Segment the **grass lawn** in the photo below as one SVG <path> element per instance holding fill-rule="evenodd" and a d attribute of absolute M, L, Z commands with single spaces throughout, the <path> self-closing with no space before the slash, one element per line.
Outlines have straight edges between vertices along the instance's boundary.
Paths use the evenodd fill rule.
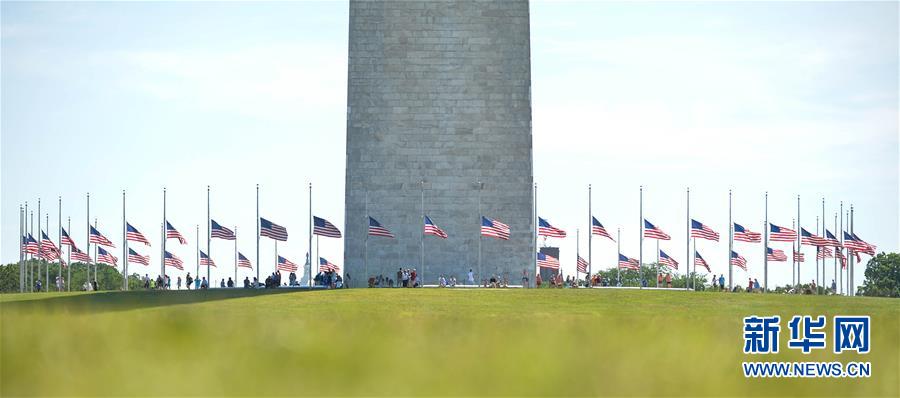
<path fill-rule="evenodd" d="M 506 395 L 871 396 L 900 396 L 900 300 L 890 299 L 622 290 L 572 290 L 355 289 L 307 292 L 208 291 L 44 294 L 3 294 L 0 298 L 0 396 L 37 395 L 381 395 Z M 741 361 L 832 361 L 871 361 L 872 377 L 861 379 L 744 379 Z M 871 354 L 831 354 L 832 315 L 871 315 Z M 750 356 L 742 354 L 742 318 L 746 315 L 782 315 L 779 354 Z M 827 315 L 828 348 L 805 355 L 787 347 L 790 316 Z"/>

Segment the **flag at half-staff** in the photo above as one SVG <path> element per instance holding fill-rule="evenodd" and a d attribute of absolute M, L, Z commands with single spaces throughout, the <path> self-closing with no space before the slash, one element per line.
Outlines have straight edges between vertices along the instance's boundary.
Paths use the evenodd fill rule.
<path fill-rule="evenodd" d="M 548 221 L 544 219 L 539 217 L 538 220 L 539 220 L 538 235 L 541 236 L 557 238 L 566 238 L 566 231 L 562 230 L 551 225 Z"/>
<path fill-rule="evenodd" d="M 71 238 L 68 233 L 65 229 L 61 228 L 61 245 L 65 245 L 67 246 L 74 247 L 75 245 L 74 241 Z"/>
<path fill-rule="evenodd" d="M 314 216 L 313 219 L 313 234 L 316 235 L 333 238 L 341 238 L 342 234 L 338 228 L 328 221 L 326 219 Z"/>
<path fill-rule="evenodd" d="M 611 236 L 606 230 L 604 226 L 594 217 L 592 215 L 592 229 L 591 233 L 598 236 L 605 237 L 613 241 L 616 241 Z"/>
<path fill-rule="evenodd" d="M 618 268 L 628 269 L 635 270 L 639 270 L 640 268 L 639 261 L 636 259 L 630 258 L 620 253 L 619 252 L 618 259 Z"/>
<path fill-rule="evenodd" d="M 39 245 L 38 243 L 31 234 L 26 234 L 28 235 L 22 238 L 22 243 L 23 249 L 27 254 L 38 255 L 39 253 Z"/>
<path fill-rule="evenodd" d="M 737 253 L 738 252 L 731 251 L 731 257 L 730 261 L 731 265 L 733 265 L 739 267 L 745 271 L 747 270 L 747 260 L 742 256 Z"/>
<path fill-rule="evenodd" d="M 670 240 L 671 237 L 653 224 L 645 219 L 644 220 L 644 238 L 663 240 Z"/>
<path fill-rule="evenodd" d="M 444 231 L 433 223 L 429 216 L 425 215 L 424 218 L 424 227 L 423 231 L 424 235 L 430 235 L 435 236 L 446 239 L 448 236 L 445 231 Z"/>
<path fill-rule="evenodd" d="M 691 219 L 691 224 L 690 237 L 703 239 L 715 241 L 719 241 L 719 234 L 707 226 L 700 222 L 693 219 Z"/>
<path fill-rule="evenodd" d="M 481 236 L 492 237 L 505 240 L 509 240 L 510 236 L 510 230 L 509 226 L 497 220 L 482 216 Z"/>
<path fill-rule="evenodd" d="M 817 247 L 817 259 L 833 258 L 834 256 L 832 249 L 826 246 L 822 246 L 824 247 Z"/>
<path fill-rule="evenodd" d="M 860 238 L 854 233 L 850 233 L 852 246 L 854 247 L 844 245 L 856 252 L 860 252 L 874 256 L 876 252 L 876 246 L 868 243 Z M 857 250 L 857 247 L 862 247 L 862 249 Z"/>
<path fill-rule="evenodd" d="M 676 261 L 672 258 L 666 253 L 660 249 L 659 254 L 659 262 L 660 264 L 668 267 L 674 269 L 678 269 L 678 262 Z"/>
<path fill-rule="evenodd" d="M 133 250 L 134 249 L 128 248 L 128 263 L 135 263 L 145 265 L 149 265 L 150 261 L 149 255 L 142 255 Z"/>
<path fill-rule="evenodd" d="M 826 230 L 825 233 L 825 239 L 828 246 L 830 246 L 838 248 L 842 247 L 841 243 L 838 240 L 830 231 Z"/>
<path fill-rule="evenodd" d="M 330 262 L 321 256 L 319 259 L 319 272 L 339 272 L 340 268 L 336 265 Z"/>
<path fill-rule="evenodd" d="M 546 254 L 538 252 L 537 255 L 537 265 L 542 268 L 559 269 L 560 265 L 559 260 L 556 258 Z"/>
<path fill-rule="evenodd" d="M 793 261 L 796 262 L 805 262 L 805 257 L 803 253 L 802 252 L 794 251 L 793 254 Z"/>
<path fill-rule="evenodd" d="M 165 250 L 164 257 L 164 263 L 166 266 L 170 266 L 175 268 L 179 270 L 183 270 L 183 261 L 179 258 L 173 254 Z"/>
<path fill-rule="evenodd" d="M 145 236 L 129 223 L 126 223 L 126 241 L 132 241 L 142 243 L 150 247 L 150 243 Z"/>
<path fill-rule="evenodd" d="M 166 239 L 178 239 L 179 243 L 183 245 L 187 244 L 186 239 L 176 230 L 172 224 L 166 221 Z"/>
<path fill-rule="evenodd" d="M 112 254 L 108 252 L 102 247 L 98 247 L 97 256 L 98 254 L 97 261 L 99 263 L 104 263 L 115 266 L 117 265 L 118 258 Z"/>
<path fill-rule="evenodd" d="M 276 269 L 279 271 L 288 272 L 295 272 L 298 270 L 298 266 L 285 258 L 281 256 L 278 256 L 277 261 Z"/>
<path fill-rule="evenodd" d="M 762 239 L 762 233 L 753 232 L 747 229 L 739 224 L 735 223 L 733 224 L 734 230 L 734 234 L 733 236 L 735 241 L 754 243 L 759 243 Z"/>
<path fill-rule="evenodd" d="M 48 261 L 55 261 L 60 259 L 60 252 L 53 241 L 49 238 L 45 232 L 41 231 L 42 238 L 41 241 L 41 249 L 42 253 L 40 254 L 42 258 Z"/>
<path fill-rule="evenodd" d="M 769 234 L 769 241 L 791 242 L 795 241 L 797 237 L 797 233 L 793 230 L 785 227 L 781 227 L 770 223 L 769 226 L 770 229 Z"/>
<path fill-rule="evenodd" d="M 577 255 L 577 271 L 582 273 L 586 273 L 588 272 L 589 264 L 586 260 L 579 255 L 578 257 Z"/>
<path fill-rule="evenodd" d="M 787 261 L 787 256 L 783 250 L 777 249 L 767 248 L 767 254 L 766 254 L 768 261 L 785 262 Z"/>
<path fill-rule="evenodd" d="M 700 254 L 699 252 L 695 250 L 695 254 L 694 265 L 695 267 L 699 265 L 707 269 L 707 272 L 711 272 L 710 266 Z"/>
<path fill-rule="evenodd" d="M 840 260 L 842 269 L 845 269 L 847 266 L 847 259 L 845 255 L 843 254 L 841 250 L 837 250 L 835 254 L 838 259 Z"/>
<path fill-rule="evenodd" d="M 235 233 L 231 230 L 219 224 L 214 220 L 210 219 L 210 238 L 214 238 L 226 240 L 235 240 L 236 238 Z"/>
<path fill-rule="evenodd" d="M 370 236 L 375 236 L 391 238 L 395 238 L 394 234 L 392 233 L 380 223 L 372 217 L 368 217 L 369 221 L 368 234 Z"/>
<path fill-rule="evenodd" d="M 92 226 L 90 226 L 90 230 L 89 243 L 97 244 L 103 246 L 111 247 L 115 247 L 113 243 L 103 235 L 95 228 Z"/>
<path fill-rule="evenodd" d="M 244 255 L 239 252 L 238 253 L 238 267 L 250 268 L 251 269 L 253 268 L 251 263 L 249 259 L 247 259 Z"/>
<path fill-rule="evenodd" d="M 808 231 L 801 227 L 801 245 L 820 246 L 827 246 L 828 244 L 827 240 L 823 238 Z"/>
<path fill-rule="evenodd" d="M 199 251 L 200 259 L 200 265 L 203 266 L 209 266 L 216 267 L 216 265 L 212 259 L 205 253 L 201 250 Z"/>
<path fill-rule="evenodd" d="M 71 246 L 70 251 L 71 249 L 71 254 L 72 260 L 89 264 L 93 261 L 88 254 L 79 250 L 76 246 Z"/>

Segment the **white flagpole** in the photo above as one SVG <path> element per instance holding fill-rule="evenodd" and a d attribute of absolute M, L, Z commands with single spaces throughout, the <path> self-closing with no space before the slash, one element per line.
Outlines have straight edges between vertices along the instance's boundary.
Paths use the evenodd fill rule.
<path fill-rule="evenodd" d="M 23 208 L 20 203 L 19 214 L 19 256 L 19 278 L 18 282 L 19 282 L 20 293 L 24 293 L 24 239 L 23 241 L 24 233 L 24 223 Z"/>
<path fill-rule="evenodd" d="M 309 186 L 309 216 L 308 220 L 309 224 L 308 247 L 308 251 L 307 255 L 309 260 L 307 266 L 308 284 L 309 288 L 313 286 L 313 282 L 312 265 L 313 259 L 312 250 L 313 228 L 312 203 L 312 185 L 310 181 Z"/>
<path fill-rule="evenodd" d="M 728 259 L 729 281 L 729 291 L 733 291 L 733 268 L 731 260 L 732 253 L 733 249 L 732 232 L 733 223 L 732 212 L 732 191 L 733 190 L 729 189 L 729 245 Z"/>
<path fill-rule="evenodd" d="M 688 186 L 686 189 L 686 262 L 687 260 L 685 271 L 685 286 L 686 290 L 690 290 L 693 279 L 690 271 L 692 266 L 690 246 L 690 189 Z"/>
<path fill-rule="evenodd" d="M 199 279 L 200 277 L 199 271 L 200 263 L 200 257 L 199 224 L 195 224 L 195 245 L 196 249 L 195 252 L 196 262 L 195 278 Z"/>
<path fill-rule="evenodd" d="M 849 296 L 855 296 L 855 265 L 854 258 L 850 256 L 849 249 L 848 251 L 848 259 L 849 263 L 848 268 L 848 279 L 850 282 L 850 287 L 848 291 Z M 854 206 L 851 202 L 850 209 L 850 215 L 849 222 L 851 236 L 855 233 L 854 230 Z"/>
<path fill-rule="evenodd" d="M 70 247 L 68 251 L 68 258 L 67 260 L 69 265 L 67 268 L 67 277 L 66 281 L 67 291 L 71 291 L 72 281 L 71 276 L 71 272 L 72 266 L 71 257 L 72 247 Z M 67 217 L 68 230 L 70 234 L 72 232 L 71 225 L 71 217 Z M 71 237 L 70 235 L 70 239 L 72 239 Z"/>
<path fill-rule="evenodd" d="M 41 277 L 40 275 L 41 271 L 41 264 L 43 261 L 43 253 L 42 242 L 43 240 L 41 235 L 43 230 L 40 224 L 41 203 L 41 199 L 39 197 L 38 202 L 38 211 L 37 209 L 38 217 L 37 215 L 38 221 L 38 234 L 37 238 L 38 244 L 38 253 L 37 272 L 38 270 L 37 280 L 40 281 Z"/>
<path fill-rule="evenodd" d="M 90 249 L 90 196 L 89 191 L 86 195 L 86 225 L 87 223 L 86 232 L 86 237 L 85 254 L 89 257 L 91 252 Z M 89 281 L 90 269 L 90 262 L 85 264 L 86 272 L 86 281 L 90 282 Z"/>
<path fill-rule="evenodd" d="M 253 288 L 258 288 L 259 286 L 261 265 L 260 260 L 260 230 L 259 207 L 259 184 L 256 184 L 256 265 L 256 281 Z"/>
<path fill-rule="evenodd" d="M 797 195 L 797 222 L 795 231 L 797 235 L 796 244 L 796 250 L 798 253 L 802 250 L 801 241 L 801 233 L 802 225 L 800 217 L 800 195 Z M 797 286 L 802 285 L 801 272 L 801 266 L 798 258 L 796 265 L 797 271 L 796 275 L 797 281 Z"/>
<path fill-rule="evenodd" d="M 538 244 L 537 242 L 538 236 L 537 232 L 538 228 L 537 203 L 537 184 L 533 182 L 533 200 L 532 217 L 533 227 L 531 231 L 532 233 L 532 240 L 533 248 L 532 253 L 533 261 L 533 265 L 532 269 L 536 273 L 540 272 L 539 267 L 537 265 L 537 248 Z"/>
<path fill-rule="evenodd" d="M 827 234 L 826 233 L 825 205 L 825 199 L 826 198 L 822 197 L 822 215 L 821 222 L 822 228 L 821 235 L 825 239 Z M 823 257 L 821 261 L 822 272 L 821 277 L 821 284 L 824 288 L 827 279 L 826 272 L 826 263 L 823 250 Z M 821 248 L 826 246 L 817 247 L 817 251 L 822 250 Z M 822 290 L 827 293 L 827 287 Z"/>
<path fill-rule="evenodd" d="M 840 277 L 838 271 L 839 273 L 838 262 L 838 255 L 840 248 L 838 247 L 834 247 L 834 274 L 835 288 L 833 294 L 839 294 L 838 281 Z M 837 230 L 838 224 L 838 215 L 839 214 L 835 213 L 834 222 L 834 229 L 836 230 L 835 234 L 839 234 L 839 231 Z M 837 237 L 837 235 L 834 236 Z"/>
<path fill-rule="evenodd" d="M 643 262 L 643 240 L 644 225 L 643 210 L 642 206 L 643 202 L 642 200 L 643 196 L 643 189 L 641 184 L 640 189 L 640 206 L 639 214 L 640 212 L 639 245 L 639 267 L 638 271 L 639 275 L 639 288 L 642 289 L 643 285 L 643 276 L 642 272 Z"/>
<path fill-rule="evenodd" d="M 659 248 L 659 240 L 657 240 L 656 243 L 656 260 L 657 258 L 656 265 L 656 277 L 657 275 L 656 282 L 656 287 L 659 288 L 659 278 L 660 272 L 659 263 L 660 259 Z"/>
<path fill-rule="evenodd" d="M 796 288 L 798 279 L 797 272 L 799 269 L 797 266 L 798 262 L 797 261 L 796 250 L 797 242 L 796 240 L 792 242 L 792 257 L 791 255 L 792 262 L 792 285 Z M 797 232 L 799 237 L 799 230 L 797 227 L 796 221 L 792 218 L 792 228 Z"/>
<path fill-rule="evenodd" d="M 593 235 L 592 206 L 592 187 L 589 183 L 588 189 L 589 203 L 588 230 L 588 271 L 587 286 L 592 288 L 592 239 Z"/>
<path fill-rule="evenodd" d="M 580 232 L 578 228 L 576 228 L 576 280 L 579 277 L 578 264 L 580 256 Z"/>
<path fill-rule="evenodd" d="M 819 261 L 818 256 L 819 248 L 820 247 L 816 246 L 816 265 L 815 263 L 816 271 L 816 281 L 817 285 L 822 286 L 821 285 L 821 282 L 819 270 Z M 818 236 L 819 232 L 819 218 L 820 217 L 816 216 L 816 233 Z M 815 290 L 814 294 L 818 295 L 818 286 L 817 286 Z"/>
<path fill-rule="evenodd" d="M 161 261 L 160 265 L 161 267 L 159 276 L 162 277 L 165 275 L 165 256 L 166 252 L 167 232 L 166 207 L 166 189 L 164 186 L 163 191 L 163 207 L 162 234 Z"/>
<path fill-rule="evenodd" d="M 59 255 L 59 263 L 57 281 L 57 290 L 61 291 L 63 287 L 59 285 L 61 281 L 63 260 L 62 259 L 62 249 L 61 238 L 62 234 L 61 213 L 61 196 L 59 196 L 58 221 L 58 236 L 57 245 L 60 252 Z"/>
<path fill-rule="evenodd" d="M 208 258 L 207 269 L 207 283 L 212 286 L 211 273 L 211 265 L 212 260 L 211 245 L 211 238 L 210 205 L 210 187 L 208 184 L 207 189 L 207 237 L 207 254 Z"/>
<path fill-rule="evenodd" d="M 234 247 L 234 281 L 233 279 L 234 286 L 237 286 L 238 282 L 237 278 L 238 278 L 237 274 L 238 268 L 238 260 L 237 237 L 237 232 L 238 234 L 237 226 L 234 226 L 234 234 L 235 238 Z"/>
<path fill-rule="evenodd" d="M 50 292 L 49 275 L 50 271 L 49 266 L 50 268 L 50 261 L 45 259 L 45 288 L 44 286 L 45 292 Z M 45 222 L 46 228 L 48 235 L 49 240 L 49 213 L 45 213 Z"/>
<path fill-rule="evenodd" d="M 769 231 L 768 218 L 768 193 L 766 190 L 765 195 L 764 206 L 765 210 L 764 217 L 764 230 L 763 249 L 764 271 L 764 282 L 763 291 L 766 292 L 768 291 L 768 244 L 769 242 L 768 237 Z"/>
<path fill-rule="evenodd" d="M 126 206 L 126 192 L 124 189 L 122 192 L 123 235 L 123 242 L 122 240 L 123 248 L 123 290 L 128 291 L 128 272 L 127 274 L 128 259 L 127 229 Z"/>
<path fill-rule="evenodd" d="M 483 217 L 481 206 L 482 193 L 484 184 L 479 181 L 478 183 L 479 187 L 478 202 L 478 223 L 479 227 L 478 231 L 479 235 L 478 254 L 478 266 L 479 270 L 478 277 L 479 279 L 483 279 L 482 270 L 482 236 L 481 229 Z M 479 281 L 475 281 L 477 286 Z"/>
<path fill-rule="evenodd" d="M 364 271 L 365 273 L 364 278 L 367 282 L 369 277 L 368 270 L 368 240 L 369 236 L 368 227 L 370 222 L 369 218 L 368 207 L 368 191 L 366 188 L 365 195 L 365 220 L 367 228 L 364 241 Z M 309 262 L 313 261 L 312 260 L 310 255 Z"/>
<path fill-rule="evenodd" d="M 98 254 L 99 244 L 95 244 L 94 247 L 94 280 L 95 282 L 98 278 L 97 274 L 98 272 Z M 94 228 L 97 229 L 98 227 L 98 221 L 96 215 L 95 217 L 94 224 Z M 99 282 L 98 285 L 98 289 L 96 290 L 99 290 Z"/>
<path fill-rule="evenodd" d="M 421 267 L 422 269 L 421 274 L 422 286 L 424 287 L 426 279 L 425 276 L 425 256 L 424 252 L 425 248 L 424 239 L 424 232 L 420 236 L 420 241 L 421 245 L 420 249 L 421 255 Z M 420 184 L 421 184 L 421 203 L 422 219 L 424 224 L 425 209 L 424 194 L 424 185 L 425 181 L 423 179 Z M 366 235 L 368 236 L 368 232 Z"/>
<path fill-rule="evenodd" d="M 615 262 L 617 270 L 617 277 L 616 286 L 621 286 L 621 268 L 619 264 L 619 258 L 621 254 L 621 248 L 620 250 L 621 240 L 621 228 L 617 226 L 617 249 L 616 262 Z"/>

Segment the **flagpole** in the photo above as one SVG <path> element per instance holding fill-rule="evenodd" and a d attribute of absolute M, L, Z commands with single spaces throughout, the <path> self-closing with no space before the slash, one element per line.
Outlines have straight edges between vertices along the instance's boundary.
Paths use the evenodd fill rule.
<path fill-rule="evenodd" d="M 45 292 L 50 292 L 49 275 L 50 269 L 49 271 L 50 264 L 50 260 L 45 260 Z M 45 223 L 48 234 L 49 232 L 49 213 L 45 213 Z M 48 237 L 49 240 L 49 234 Z M 51 243 L 52 246 L 52 240 Z"/>
<path fill-rule="evenodd" d="M 200 262 L 199 229 L 199 224 L 195 224 L 195 241 L 196 251 L 195 249 L 196 265 L 195 278 L 200 278 L 199 272 Z"/>
<path fill-rule="evenodd" d="M 425 276 L 425 268 L 424 241 L 424 232 L 420 236 L 420 241 L 421 245 L 420 249 L 421 255 L 421 263 L 422 273 L 421 271 L 422 286 L 424 287 L 426 279 Z M 424 196 L 424 185 L 425 181 L 423 179 L 420 184 L 421 184 L 421 201 L 422 219 L 424 224 L 425 207 Z M 368 233 L 365 235 L 368 236 Z"/>
<path fill-rule="evenodd" d="M 688 186 L 686 189 L 686 262 L 687 260 L 685 271 L 685 289 L 690 291 L 693 279 L 690 274 L 691 267 L 692 261 L 690 261 L 691 258 L 690 243 L 690 189 Z"/>
<path fill-rule="evenodd" d="M 167 232 L 166 207 L 166 189 L 164 186 L 163 191 L 163 222 L 162 227 L 163 231 L 162 236 L 162 246 L 161 261 L 160 265 L 161 267 L 159 276 L 162 277 L 165 273 L 165 256 L 166 252 Z"/>
<path fill-rule="evenodd" d="M 579 275 L 578 266 L 578 261 L 580 257 L 580 232 L 578 228 L 576 228 L 576 278 L 577 280 Z"/>
<path fill-rule="evenodd" d="M 68 256 L 67 261 L 69 265 L 67 268 L 67 276 L 66 283 L 67 291 L 71 292 L 71 287 L 72 283 L 71 278 L 71 270 L 72 266 L 71 257 L 72 248 L 71 245 L 68 251 Z M 71 225 L 71 218 L 69 215 L 67 218 L 67 231 L 72 232 Z M 72 239 L 71 237 L 70 235 L 70 239 Z M 73 243 L 74 245 L 74 240 Z"/>
<path fill-rule="evenodd" d="M 845 269 L 844 273 L 846 274 L 845 281 L 846 285 L 846 289 L 845 293 L 849 298 L 851 290 L 850 270 L 849 265 L 851 253 L 849 248 L 846 248 L 846 256 L 847 256 Z M 847 223 L 845 227 L 849 228 L 850 224 L 850 211 L 846 210 L 843 216 L 845 217 Z M 842 233 L 842 243 L 844 242 L 843 235 L 843 230 Z"/>
<path fill-rule="evenodd" d="M 657 259 L 656 264 L 656 277 L 657 275 L 656 282 L 656 287 L 659 288 L 659 276 L 660 274 L 659 269 L 660 271 L 659 264 L 660 259 L 659 248 L 659 240 L 657 240 L 656 243 L 656 255 Z"/>
<path fill-rule="evenodd" d="M 589 202 L 589 206 L 588 229 L 587 228 L 588 234 L 588 271 L 587 286 L 592 288 L 592 238 L 593 234 L 592 207 L 592 187 L 590 183 L 588 189 Z"/>
<path fill-rule="evenodd" d="M 766 190 L 764 204 L 765 202 L 764 225 L 763 255 L 764 263 L 764 286 L 763 291 L 766 292 L 768 291 L 768 279 L 767 281 L 768 273 L 768 236 L 769 232 L 768 217 L 768 193 Z"/>
<path fill-rule="evenodd" d="M 792 284 L 795 288 L 797 285 L 797 281 L 798 279 L 797 272 L 799 269 L 797 266 L 797 261 L 798 259 L 796 255 L 796 248 L 797 242 L 792 240 Z M 792 228 L 796 231 L 800 230 L 796 228 L 796 221 L 792 218 Z M 798 237 L 800 233 L 798 232 Z"/>
<path fill-rule="evenodd" d="M 840 216 L 840 220 L 839 231 L 837 231 L 837 238 L 840 244 L 839 248 L 836 248 L 836 252 L 839 250 L 843 256 L 843 226 L 844 218 L 843 203 L 844 202 L 840 201 L 840 211 L 839 209 Z M 844 287 L 844 263 L 842 260 L 841 265 L 840 275 L 841 291 L 841 295 L 843 295 L 845 290 Z M 838 260 L 836 254 L 836 261 Z"/>
<path fill-rule="evenodd" d="M 367 230 L 365 235 L 364 244 L 364 271 L 365 273 L 364 278 L 367 282 L 369 277 L 368 270 L 368 241 L 369 239 L 368 226 L 370 222 L 369 218 L 368 209 L 368 191 L 366 188 L 365 193 L 365 214 L 366 218 L 365 221 L 367 226 Z M 310 264 L 312 260 L 310 254 L 308 262 L 309 260 Z"/>
<path fill-rule="evenodd" d="M 32 260 L 29 266 L 30 277 L 29 279 L 30 291 L 33 292 L 34 290 L 35 279 L 34 278 L 34 269 L 35 265 L 38 261 L 38 256 L 33 254 L 31 257 Z M 30 219 L 30 227 L 31 231 L 30 233 L 33 238 L 34 230 L 34 211 L 32 210 L 29 215 Z"/>
<path fill-rule="evenodd" d="M 86 195 L 86 225 L 87 223 L 86 232 L 86 240 L 85 253 L 90 259 L 90 200 L 90 196 L 89 191 Z M 90 282 L 89 281 L 90 269 L 90 261 L 85 265 L 86 271 L 86 281 Z"/>
<path fill-rule="evenodd" d="M 30 268 L 29 261 L 31 256 L 27 253 L 24 253 L 24 260 L 22 274 L 23 272 L 22 281 L 22 285 L 23 293 L 31 283 L 29 281 L 28 271 Z M 25 202 L 24 211 L 22 216 L 23 220 L 24 230 L 23 237 L 27 234 L 31 235 L 30 229 L 29 216 L 28 205 L 28 201 Z"/>
<path fill-rule="evenodd" d="M 307 271 L 308 279 L 308 286 L 311 287 L 313 286 L 312 263 L 312 235 L 313 228 L 312 203 L 312 185 L 310 181 L 309 186 L 309 216 L 308 220 L 309 224 L 308 247 L 308 256 L 309 260 L 307 265 L 308 269 Z"/>
<path fill-rule="evenodd" d="M 819 271 L 819 260 L 818 258 L 819 246 L 816 246 L 816 284 L 820 285 L 821 281 Z M 819 218 L 820 217 L 816 216 L 816 233 L 818 236 L 819 232 Z M 818 296 L 818 286 L 817 285 L 814 293 L 814 294 Z"/>
<path fill-rule="evenodd" d="M 802 226 L 800 214 L 800 195 L 797 195 L 797 216 L 796 233 L 797 235 L 796 244 L 798 254 L 802 250 L 801 241 L 801 232 Z M 797 286 L 802 285 L 801 272 L 801 267 L 799 259 L 796 263 L 797 271 Z"/>
<path fill-rule="evenodd" d="M 732 191 L 733 190 L 729 189 L 729 246 L 728 258 L 729 282 L 729 291 L 733 291 L 733 266 L 731 260 L 731 254 L 733 250 L 732 231 L 733 224 L 732 209 Z"/>
<path fill-rule="evenodd" d="M 693 281 L 693 275 L 696 274 L 696 238 L 689 238 L 689 245 L 692 240 L 693 244 L 693 253 L 691 259 L 692 260 L 690 266 L 692 267 L 691 278 Z M 696 285 L 695 280 L 692 284 L 695 289 Z M 714 273 L 713 274 L 713 278 L 715 278 Z M 730 264 L 730 260 L 729 258 L 729 262 Z M 707 263 L 707 267 L 709 266 Z"/>
<path fill-rule="evenodd" d="M 821 236 L 826 240 L 826 229 L 825 224 L 826 226 L 825 211 L 825 199 L 826 198 L 822 197 L 822 220 L 821 218 L 822 229 Z M 824 287 L 827 279 L 826 272 L 826 263 L 824 255 L 824 250 L 823 255 L 821 263 L 822 269 L 821 283 Z M 827 293 L 827 289 L 823 290 Z M 818 246 L 817 249 L 821 249 Z"/>
<path fill-rule="evenodd" d="M 95 244 L 94 247 L 94 280 L 95 282 L 98 278 L 98 254 L 99 244 Z M 97 229 L 98 227 L 98 220 L 96 216 L 95 217 L 94 224 L 94 228 Z M 99 289 L 99 283 L 98 285 L 98 291 Z"/>
<path fill-rule="evenodd" d="M 833 294 L 839 294 L 838 285 L 839 278 L 838 269 L 838 259 L 837 255 L 840 248 L 838 247 L 834 247 L 834 259 L 833 257 L 834 263 L 834 286 L 835 286 Z M 834 220 L 834 228 L 836 231 L 835 233 L 837 234 L 838 221 L 837 218 L 839 214 L 835 213 Z"/>
<path fill-rule="evenodd" d="M 207 283 L 212 286 L 211 275 L 211 265 L 212 261 L 211 250 L 211 239 L 210 204 L 210 187 L 208 184 L 207 189 L 207 254 L 208 258 L 207 269 Z"/>
<path fill-rule="evenodd" d="M 483 220 L 483 216 L 481 208 L 481 204 L 483 187 L 483 182 L 478 181 L 479 188 L 478 201 L 478 222 L 479 228 L 478 261 L 478 267 L 479 269 L 478 278 L 481 279 L 483 278 L 482 273 L 482 238 L 481 227 Z M 475 281 L 477 286 L 479 281 Z"/>
<path fill-rule="evenodd" d="M 234 226 L 234 235 L 235 237 L 234 242 L 235 240 L 234 247 L 234 281 L 233 279 L 234 286 L 237 286 L 238 280 L 237 282 L 238 260 L 237 237 L 237 226 Z"/>
<path fill-rule="evenodd" d="M 616 286 L 621 286 L 621 268 L 619 264 L 619 258 L 621 254 L 621 248 L 620 250 L 621 242 L 621 228 L 617 226 L 617 249 L 616 262 L 615 262 L 617 270 L 617 281 Z"/>
<path fill-rule="evenodd" d="M 39 197 L 38 202 L 38 211 L 37 209 L 38 217 L 37 215 L 38 221 L 38 230 L 39 236 L 37 237 L 38 245 L 38 252 L 37 271 L 38 275 L 37 276 L 37 280 L 40 281 L 41 277 L 40 272 L 41 274 L 41 264 L 43 261 L 43 253 L 42 242 L 43 240 L 41 235 L 42 233 L 42 228 L 40 224 L 41 203 L 41 199 Z"/>
<path fill-rule="evenodd" d="M 848 270 L 848 279 L 850 282 L 850 287 L 848 291 L 849 296 L 855 296 L 855 263 L 848 250 L 848 257 L 849 261 Z M 851 202 L 850 209 L 850 215 L 849 222 L 851 235 L 855 234 L 854 229 L 854 206 Z"/>
<path fill-rule="evenodd" d="M 537 222 L 537 184 L 533 182 L 533 197 L 532 220 L 533 224 L 532 227 L 532 240 L 533 248 L 532 252 L 533 260 L 533 266 L 532 268 L 535 273 L 539 273 L 539 268 L 537 265 L 537 248 L 538 244 L 537 241 L 538 237 L 537 230 L 538 227 Z"/>
<path fill-rule="evenodd" d="M 261 265 L 260 260 L 260 251 L 259 247 L 260 243 L 260 236 L 259 231 L 260 227 L 259 214 L 259 184 L 256 184 L 256 262 L 257 266 L 256 273 L 256 281 L 254 285 L 254 289 L 259 287 Z"/>
<path fill-rule="evenodd" d="M 128 276 L 127 272 L 128 260 L 127 228 L 126 213 L 126 191 L 122 189 L 122 209 L 123 231 L 123 242 L 122 240 L 123 248 L 123 290 L 128 291 Z"/>
<path fill-rule="evenodd" d="M 60 286 L 61 279 L 62 273 L 61 274 L 63 261 L 62 258 L 62 254 L 61 249 L 62 251 L 61 237 L 62 233 L 61 214 L 61 196 L 59 196 L 58 219 L 58 235 L 57 246 L 60 251 L 59 256 L 59 263 L 57 281 L 57 290 L 60 291 L 62 290 L 62 286 Z"/>
<path fill-rule="evenodd" d="M 278 242 L 279 241 L 275 240 L 274 244 L 274 248 L 275 258 L 274 256 L 275 262 L 275 270 L 276 272 L 280 272 L 278 269 L 278 257 L 279 259 L 278 252 Z"/>
<path fill-rule="evenodd" d="M 643 207 L 642 209 L 643 201 L 642 203 L 643 195 L 643 189 L 641 184 L 640 189 L 640 204 L 639 208 L 640 218 L 640 224 L 639 233 L 640 237 L 639 246 L 639 267 L 638 271 L 639 275 L 639 289 L 642 289 L 643 285 L 643 275 L 642 271 L 643 263 L 643 242 L 644 228 Z"/>
<path fill-rule="evenodd" d="M 25 240 L 23 239 L 24 235 L 24 231 L 23 222 L 24 219 L 23 214 L 23 208 L 20 203 L 19 214 L 19 264 L 19 277 L 18 284 L 19 282 L 20 293 L 24 293 L 24 246 Z"/>

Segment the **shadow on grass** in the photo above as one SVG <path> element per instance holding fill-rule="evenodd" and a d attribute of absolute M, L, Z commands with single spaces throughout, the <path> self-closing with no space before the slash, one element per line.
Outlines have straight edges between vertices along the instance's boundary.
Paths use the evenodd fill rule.
<path fill-rule="evenodd" d="M 56 312 L 88 312 L 92 313 L 124 311 L 138 309 L 224 300 L 266 295 L 306 292 L 311 290 L 303 289 L 262 289 L 258 290 L 237 288 L 235 289 L 218 289 L 195 291 L 184 290 L 178 291 L 155 291 L 101 292 L 50 297 L 42 299 L 30 299 L 14 301 L 7 301 L 1 304 L 3 311 L 49 314 Z"/>

